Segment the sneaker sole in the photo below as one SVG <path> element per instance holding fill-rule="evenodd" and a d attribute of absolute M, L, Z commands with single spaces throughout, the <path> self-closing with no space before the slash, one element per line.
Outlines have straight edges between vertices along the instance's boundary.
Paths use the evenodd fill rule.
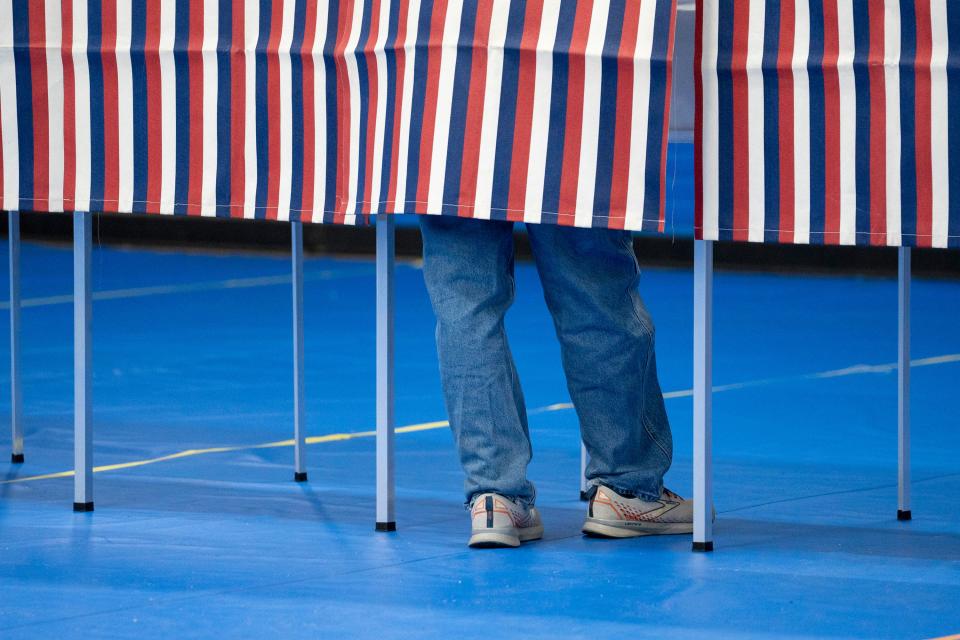
<path fill-rule="evenodd" d="M 542 524 L 537 526 L 521 529 L 480 530 L 474 531 L 468 543 L 469 548 L 502 548 L 507 547 L 514 548 L 519 547 L 521 543 L 540 539 L 543 534 Z"/>
<path fill-rule="evenodd" d="M 656 535 L 666 535 L 693 534 L 693 523 L 668 523 L 646 522 L 635 525 L 626 525 L 613 522 L 587 518 L 582 528 L 582 532 L 589 536 L 609 538 L 626 538 Z"/>

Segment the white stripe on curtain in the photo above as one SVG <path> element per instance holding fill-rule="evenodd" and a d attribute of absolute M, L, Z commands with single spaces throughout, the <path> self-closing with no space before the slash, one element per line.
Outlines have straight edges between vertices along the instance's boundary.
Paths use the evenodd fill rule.
<path fill-rule="evenodd" d="M 891 246 L 899 246 L 901 242 L 901 145 L 900 72 L 899 67 L 901 51 L 900 0 L 885 0 L 884 13 L 884 41 L 886 124 L 886 222 L 887 244 Z"/>
<path fill-rule="evenodd" d="M 792 59 L 794 102 L 794 243 L 807 244 L 810 240 L 810 168 L 810 109 L 809 80 L 807 68 L 810 43 L 809 5 L 808 0 L 795 0 L 795 19 L 794 50 Z"/>
<path fill-rule="evenodd" d="M 949 137 L 946 133 L 945 126 L 949 119 L 949 98 L 946 66 L 949 52 L 949 37 L 946 5 L 949 0 L 931 0 L 932 43 L 931 76 L 932 175 L 933 179 L 932 192 L 932 243 L 934 247 L 944 248 L 948 246 L 950 192 L 949 165 Z"/>
<path fill-rule="evenodd" d="M 177 167 L 177 146 L 178 128 L 176 108 L 177 89 L 176 84 L 176 71 L 173 52 L 176 33 L 176 0 L 161 0 L 160 11 L 160 40 L 159 49 L 161 88 L 160 100 L 161 104 L 161 169 L 160 212 L 164 214 L 172 214 L 174 210 Z M 184 128 L 189 132 L 189 123 L 181 123 Z"/>
<path fill-rule="evenodd" d="M 3 146 L 3 181 L 2 206 L 5 210 L 14 211 L 19 210 L 19 164 L 18 129 L 16 95 L 17 90 L 13 49 L 13 28 L 12 5 L 6 2 L 0 2 L 0 134 Z"/>
<path fill-rule="evenodd" d="M 764 240 L 765 217 L 765 113 L 762 65 L 764 52 L 766 0 L 749 0 L 749 26 L 746 71 L 748 91 L 748 105 L 747 109 L 749 158 L 748 237 L 751 242 L 760 242 Z"/>
<path fill-rule="evenodd" d="M 544 3 L 536 54 L 536 72 L 534 88 L 531 141 L 548 141 L 551 107 L 553 68 L 553 55 L 552 50 L 555 44 L 558 29 L 560 12 L 560 3 L 548 2 Z M 548 145 L 544 143 L 532 143 L 530 148 L 526 186 L 524 220 L 536 224 L 541 220 L 547 159 Z"/>
<path fill-rule="evenodd" d="M 216 216 L 216 185 L 218 154 L 218 87 L 219 71 L 217 61 L 217 51 L 219 31 L 219 2 L 215 0 L 203 0 L 203 14 L 204 18 L 202 52 L 203 99 L 202 114 L 202 124 L 203 128 L 202 149 L 201 214 L 205 216 Z"/>
<path fill-rule="evenodd" d="M 259 0 L 246 0 L 244 22 L 245 58 L 245 103 L 244 154 L 245 165 L 244 194 L 244 218 L 251 219 L 255 217 L 256 194 L 258 177 L 257 172 L 256 92 L 256 72 L 254 54 L 259 36 Z"/>
<path fill-rule="evenodd" d="M 501 97 L 503 61 L 504 63 L 503 48 L 506 40 L 509 9 L 509 0 L 494 0 L 489 37 L 485 94 L 481 133 L 474 217 L 481 219 L 489 219 L 491 214 L 493 182 L 494 176 L 493 171 L 496 155 L 496 141 L 499 124 L 499 108 Z"/>
<path fill-rule="evenodd" d="M 428 214 L 442 214 L 442 209 L 448 154 L 448 147 L 456 65 L 457 61 L 461 19 L 464 6 L 463 0 L 449 0 L 443 33 L 441 37 L 442 41 L 438 88 L 436 98 L 436 115 L 434 129 L 431 166 L 429 180 L 427 210 Z M 427 99 L 432 99 L 428 94 Z"/>
<path fill-rule="evenodd" d="M 73 47 L 72 59 L 74 68 L 75 88 L 76 171 L 75 199 L 74 206 L 75 211 L 89 212 L 91 205 L 90 199 L 91 177 L 91 134 L 90 95 L 89 72 L 87 60 L 88 37 L 87 30 L 88 17 L 86 0 L 73 0 Z M 93 203 L 99 206 L 103 203 Z"/>
<path fill-rule="evenodd" d="M 133 198 L 134 166 L 133 103 L 132 72 L 130 51 L 131 45 L 132 25 L 131 6 L 129 2 L 119 1 L 116 5 L 116 43 L 118 118 L 118 160 L 117 164 L 118 174 L 118 201 L 115 206 L 121 211 L 131 211 Z M 113 152 L 108 149 L 106 153 Z"/>
<path fill-rule="evenodd" d="M 349 34 L 344 55 L 347 73 L 350 110 L 350 114 L 348 145 L 349 164 L 346 200 L 346 215 L 344 219 L 347 224 L 352 224 L 355 218 L 356 208 L 358 200 L 362 199 L 362 194 L 357 193 L 359 178 L 360 112 L 360 97 L 359 74 L 357 59 L 357 50 L 363 22 L 363 7 L 361 3 L 357 3 L 353 9 L 353 21 L 349 28 Z"/>
<path fill-rule="evenodd" d="M 854 24 L 852 0 L 838 0 L 838 20 L 839 48 L 838 67 L 840 102 L 839 108 L 840 130 L 840 244 L 856 244 L 856 220 L 857 198 L 856 168 L 857 100 L 853 63 L 855 52 Z"/>
<path fill-rule="evenodd" d="M 314 103 L 314 170 L 313 183 L 314 187 L 313 212 L 317 221 L 322 220 L 322 214 L 325 210 L 327 174 L 327 122 L 326 89 L 326 69 L 323 57 L 323 50 L 326 40 L 328 22 L 328 2 L 317 2 L 316 32 L 311 54 L 313 59 L 314 77 L 313 97 Z M 306 201 L 303 206 L 311 206 Z"/>
<path fill-rule="evenodd" d="M 651 90 L 651 57 L 654 46 L 656 2 L 645 1 L 641 4 L 639 17 L 640 21 L 635 55 L 633 61 L 633 75 L 632 118 L 629 171 L 627 193 L 625 227 L 635 229 L 641 228 L 646 205 L 647 163 L 649 139 L 649 122 L 647 116 L 650 110 Z"/>
<path fill-rule="evenodd" d="M 707 1 L 703 5 L 701 77 L 702 81 L 702 164 L 703 195 L 701 204 L 703 219 L 702 239 L 717 240 L 719 235 L 719 94 L 717 70 L 719 43 L 719 3 Z"/>
<path fill-rule="evenodd" d="M 292 124 L 293 120 L 292 89 L 292 77 L 290 51 L 292 43 L 295 13 L 295 2 L 284 2 L 282 14 L 282 25 L 277 54 L 279 74 L 279 122 L 280 138 L 279 142 L 280 166 L 274 169 L 279 171 L 277 220 L 285 220 L 290 219 L 290 204 L 292 188 Z"/>
<path fill-rule="evenodd" d="M 610 6 L 609 0 L 594 0 L 585 53 L 584 68 L 583 110 L 575 218 L 575 227 L 591 227 L 593 220 L 599 138 L 600 115 L 602 88 L 602 58 Z"/>
<path fill-rule="evenodd" d="M 47 85 L 49 128 L 49 196 L 48 207 L 50 211 L 63 211 L 64 171 L 64 82 L 62 54 L 62 21 L 60 0 L 46 0 L 45 5 Z"/>

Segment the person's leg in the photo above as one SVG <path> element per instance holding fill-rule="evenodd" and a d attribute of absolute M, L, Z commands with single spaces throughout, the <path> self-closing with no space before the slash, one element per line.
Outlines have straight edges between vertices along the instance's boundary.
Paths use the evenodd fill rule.
<path fill-rule="evenodd" d="M 513 223 L 467 219 L 445 216 L 422 216 L 421 220 L 425 279 L 437 320 L 436 337 L 442 384 L 450 422 L 465 474 L 465 492 L 467 501 L 483 493 L 495 493 L 512 499 L 523 505 L 533 505 L 535 494 L 534 485 L 527 480 L 526 469 L 532 455 L 523 396 L 504 328 L 504 317 L 514 298 Z"/>
<path fill-rule="evenodd" d="M 623 495 L 653 500 L 660 499 L 664 475 L 672 462 L 672 437 L 656 372 L 653 323 L 638 293 L 639 269 L 629 233 L 603 229 L 582 229 L 545 225 L 527 225 L 528 232 L 547 301 L 560 343 L 569 392 L 579 418 L 584 441 L 591 459 L 585 472 L 591 485 L 605 484 Z"/>

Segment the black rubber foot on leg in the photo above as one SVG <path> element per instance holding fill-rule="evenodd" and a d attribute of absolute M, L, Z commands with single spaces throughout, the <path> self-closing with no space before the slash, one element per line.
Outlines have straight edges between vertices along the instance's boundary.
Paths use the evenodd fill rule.
<path fill-rule="evenodd" d="M 94 502 L 89 502 L 79 503 L 75 502 L 73 505 L 73 512 L 94 512 Z"/>
<path fill-rule="evenodd" d="M 20 464 L 24 463 L 24 454 L 20 453 L 21 454 L 12 454 L 11 457 L 11 462 L 15 464 Z"/>
<path fill-rule="evenodd" d="M 580 491 L 579 497 L 580 501 L 581 501 L 585 502 L 589 500 L 589 493 L 584 491 Z"/>
<path fill-rule="evenodd" d="M 396 522 L 377 522 L 375 528 L 376 532 L 396 532 Z"/>
<path fill-rule="evenodd" d="M 714 550 L 713 541 L 708 541 L 706 542 L 693 542 L 692 550 L 696 552 L 711 552 Z"/>
<path fill-rule="evenodd" d="M 909 510 L 903 511 L 905 510 L 898 510 L 897 515 L 897 519 L 900 521 L 908 521 L 912 520 L 912 512 Z"/>
<path fill-rule="evenodd" d="M 295 472 L 294 477 L 294 481 L 297 482 L 306 482 L 308 478 L 307 476 L 307 472 Z"/>

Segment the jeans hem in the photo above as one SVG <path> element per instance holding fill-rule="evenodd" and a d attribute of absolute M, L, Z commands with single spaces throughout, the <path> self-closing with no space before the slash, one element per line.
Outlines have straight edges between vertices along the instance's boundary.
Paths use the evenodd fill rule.
<path fill-rule="evenodd" d="M 590 486 L 589 493 L 591 498 L 599 486 L 603 486 L 614 491 L 619 495 L 626 498 L 638 498 L 650 502 L 654 502 L 660 499 L 661 493 L 654 494 L 639 490 L 633 489 L 629 489 L 611 482 L 600 480 L 592 480 L 588 482 Z"/>
<path fill-rule="evenodd" d="M 486 489 L 485 491 L 479 491 L 470 496 L 464 503 L 465 510 L 471 510 L 478 496 L 489 493 L 493 493 L 509 500 L 527 509 L 534 507 L 535 505 L 536 496 L 529 498 L 524 498 Z"/>

